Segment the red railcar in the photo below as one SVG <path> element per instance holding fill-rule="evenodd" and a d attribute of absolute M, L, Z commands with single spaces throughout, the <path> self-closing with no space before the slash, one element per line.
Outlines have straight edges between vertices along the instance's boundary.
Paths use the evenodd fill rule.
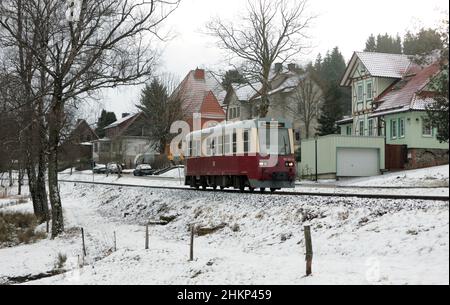
<path fill-rule="evenodd" d="M 264 119 L 259 119 L 226 124 L 222 124 L 212 128 L 206 129 L 189 134 L 186 139 L 188 150 L 186 160 L 185 183 L 193 188 L 234 188 L 244 191 L 247 187 L 252 191 L 259 188 L 262 192 L 269 188 L 272 192 L 284 188 L 293 188 L 295 184 L 296 170 L 294 152 L 292 124 L 284 120 Z"/>

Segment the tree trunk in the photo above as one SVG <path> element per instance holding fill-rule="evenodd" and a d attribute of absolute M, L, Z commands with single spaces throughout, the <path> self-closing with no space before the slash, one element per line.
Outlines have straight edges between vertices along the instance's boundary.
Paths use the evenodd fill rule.
<path fill-rule="evenodd" d="M 63 213 L 58 183 L 58 149 L 60 138 L 60 127 L 61 125 L 63 105 L 60 98 L 54 96 L 53 106 L 51 110 L 49 122 L 49 149 L 48 172 L 48 178 L 49 196 L 52 213 L 52 231 L 51 235 L 54 239 L 64 231 Z"/>
<path fill-rule="evenodd" d="M 21 168 L 19 168 L 18 177 L 18 194 L 19 196 L 22 195 L 23 178 L 24 174 L 23 169 Z"/>

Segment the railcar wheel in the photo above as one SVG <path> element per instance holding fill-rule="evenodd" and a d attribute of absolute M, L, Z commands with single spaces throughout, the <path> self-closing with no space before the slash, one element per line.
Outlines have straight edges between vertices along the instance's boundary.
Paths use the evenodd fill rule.
<path fill-rule="evenodd" d="M 271 193 L 274 193 L 278 190 L 276 188 L 272 188 L 270 189 Z"/>
<path fill-rule="evenodd" d="M 255 190 L 255 188 L 251 187 L 250 186 L 249 190 L 252 194 Z"/>
<path fill-rule="evenodd" d="M 261 193 L 265 193 L 266 189 L 265 188 L 261 188 L 260 191 Z"/>
<path fill-rule="evenodd" d="M 239 189 L 241 193 L 244 193 L 245 191 L 245 181 L 243 177 L 240 177 L 239 180 Z"/>

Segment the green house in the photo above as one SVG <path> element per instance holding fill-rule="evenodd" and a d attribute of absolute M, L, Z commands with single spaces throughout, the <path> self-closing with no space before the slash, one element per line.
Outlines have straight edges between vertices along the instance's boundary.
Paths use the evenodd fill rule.
<path fill-rule="evenodd" d="M 352 116 L 338 122 L 341 128 L 341 135 L 349 136 L 368 137 L 380 136 L 385 138 L 386 169 L 404 169 L 419 168 L 444 164 L 448 164 L 449 143 L 439 143 L 436 136 L 439 126 L 433 126 L 426 121 L 426 109 L 433 101 L 434 93 L 430 85 L 434 77 L 441 72 L 439 63 L 436 61 L 430 64 L 420 66 L 414 63 L 411 58 L 405 55 L 364 52 L 355 52 L 342 79 L 341 86 L 352 87 Z"/>

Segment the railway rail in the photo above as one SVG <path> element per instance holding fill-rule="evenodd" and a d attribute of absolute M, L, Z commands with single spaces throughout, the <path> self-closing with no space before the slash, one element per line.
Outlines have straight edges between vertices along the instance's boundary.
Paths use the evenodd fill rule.
<path fill-rule="evenodd" d="M 325 197 L 353 198 L 370 199 L 411 200 L 443 201 L 449 201 L 449 196 L 427 195 L 407 195 L 385 194 L 375 194 L 353 193 L 320 192 L 309 192 L 287 191 L 280 191 L 273 193 L 268 192 L 262 193 L 255 191 L 256 192 L 245 191 L 246 194 L 279 196 L 302 196 Z M 59 180 L 59 182 L 68 183 L 84 184 L 123 187 L 151 189 L 172 190 L 184 191 L 201 192 L 242 193 L 238 190 L 215 190 L 211 189 L 203 190 L 198 190 L 185 187 L 163 186 L 156 186 L 140 185 L 126 184 L 86 181 L 64 180 Z"/>

